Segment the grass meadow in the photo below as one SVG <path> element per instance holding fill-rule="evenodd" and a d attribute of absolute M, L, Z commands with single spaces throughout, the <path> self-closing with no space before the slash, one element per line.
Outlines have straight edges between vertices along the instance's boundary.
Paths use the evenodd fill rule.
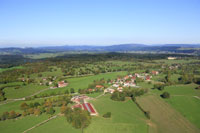
<path fill-rule="evenodd" d="M 87 129 L 86 127 L 85 132 L 88 133 L 117 133 L 122 133 L 120 132 L 129 133 L 133 133 L 131 132 L 138 133 L 147 133 L 148 131 L 148 126 L 146 122 L 146 119 L 144 115 L 138 108 L 133 101 L 129 100 L 122 102 L 113 101 L 110 99 L 110 95 L 106 95 L 99 98 L 95 100 L 91 101 L 95 107 L 99 114 L 99 116 L 95 117 L 92 118 L 92 122 Z M 79 133 L 82 131 L 73 128 L 72 126 L 67 123 L 66 118 L 63 116 L 55 119 L 30 131 L 32 133 L 45 132 L 48 130 L 49 133 L 53 133 L 59 131 L 59 133 L 71 132 L 75 133 Z M 102 115 L 107 112 L 111 112 L 112 114 L 111 118 L 103 118 Z"/>
<path fill-rule="evenodd" d="M 196 125 L 196 127 L 200 128 L 200 114 L 199 116 L 200 108 L 200 99 L 198 99 L 198 97 L 200 98 L 200 90 L 193 89 L 199 85 L 193 84 L 188 84 L 186 85 L 178 85 L 168 86 L 162 91 L 156 90 L 152 90 L 150 91 L 159 96 L 165 91 L 169 92 L 170 94 L 170 98 L 168 99 L 164 99 L 168 104 L 179 112 L 186 118 L 195 125 Z"/>
<path fill-rule="evenodd" d="M 164 101 L 159 97 L 155 95 L 147 95 L 137 98 L 138 103 L 142 106 L 143 109 L 150 112 L 151 121 L 154 123 L 155 127 L 154 127 L 157 132 L 160 133 L 184 133 L 182 132 L 191 133 L 196 133 L 200 131 L 196 126 L 195 126 L 188 120 L 184 117 L 176 110 L 172 107 L 166 102 Z"/>

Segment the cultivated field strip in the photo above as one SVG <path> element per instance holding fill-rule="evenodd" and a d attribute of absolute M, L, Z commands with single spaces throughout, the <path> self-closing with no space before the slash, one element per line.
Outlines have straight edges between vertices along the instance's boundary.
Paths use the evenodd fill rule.
<path fill-rule="evenodd" d="M 145 110 L 150 111 L 151 120 L 157 125 L 157 131 L 160 133 L 199 133 L 200 131 L 198 128 L 197 128 L 185 118 L 178 112 L 160 98 L 154 95 L 150 95 L 142 97 L 141 97 L 137 99 L 138 102 Z"/>

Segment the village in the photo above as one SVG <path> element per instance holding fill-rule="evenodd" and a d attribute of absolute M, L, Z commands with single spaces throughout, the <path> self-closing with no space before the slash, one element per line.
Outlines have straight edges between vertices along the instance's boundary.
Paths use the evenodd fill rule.
<path fill-rule="evenodd" d="M 125 77 L 119 78 L 119 76 L 116 80 L 112 80 L 107 84 L 111 85 L 110 87 L 106 88 L 102 85 L 96 85 L 95 89 L 88 89 L 89 92 L 92 92 L 98 89 L 102 90 L 104 92 L 103 95 L 107 94 L 108 93 L 112 94 L 113 93 L 116 91 L 123 92 L 123 88 L 138 88 L 140 87 L 136 85 L 136 78 L 142 79 L 143 80 L 147 82 L 151 81 L 152 75 L 157 75 L 160 73 L 157 71 L 153 71 L 152 70 L 151 75 L 147 73 L 140 73 L 142 74 L 136 73 L 133 76 L 132 74 L 124 76 Z M 90 100 L 94 100 L 94 98 L 89 97 L 84 94 L 82 95 L 76 95 L 71 98 L 71 101 L 76 105 L 71 106 L 72 109 L 76 108 L 80 108 L 89 112 L 91 116 L 98 116 L 98 112 L 97 111 L 92 103 L 89 103 Z"/>

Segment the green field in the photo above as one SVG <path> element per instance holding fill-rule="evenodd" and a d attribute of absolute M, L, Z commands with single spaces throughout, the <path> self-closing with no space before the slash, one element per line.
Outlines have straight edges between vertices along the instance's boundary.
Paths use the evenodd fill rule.
<path fill-rule="evenodd" d="M 197 98 L 200 97 L 200 91 L 195 89 L 193 89 L 199 85 L 193 84 L 188 84 L 186 85 L 179 85 L 167 86 L 163 91 L 155 90 L 151 90 L 151 92 L 152 92 L 158 96 L 164 92 L 165 91 L 169 92 L 170 94 L 170 98 L 168 99 L 163 99 L 167 102 L 175 109 L 178 111 L 185 117 L 189 120 L 195 125 L 199 128 L 200 128 L 200 118 L 199 114 L 200 110 L 200 99 Z"/>
<path fill-rule="evenodd" d="M 163 59 L 161 60 L 156 60 L 156 62 L 159 62 L 164 64 L 168 64 L 168 65 L 172 64 L 183 63 L 181 64 L 185 63 L 198 62 L 200 62 L 199 60 L 195 59 L 179 59 L 171 60 Z"/>
<path fill-rule="evenodd" d="M 196 97 L 184 96 L 172 96 L 171 98 L 166 100 L 170 105 L 178 111 L 182 113 L 181 114 L 193 123 L 199 128 L 200 128 L 200 116 L 199 114 L 200 110 L 199 106 L 200 108 L 200 99 L 194 98 Z"/>
<path fill-rule="evenodd" d="M 158 133 L 184 133 L 182 132 L 191 133 L 195 133 L 200 132 L 200 130 L 196 127 L 189 121 L 185 118 L 177 111 L 164 101 L 162 99 L 155 95 L 148 95 L 138 98 L 137 100 L 142 107 L 143 108 L 147 111 L 150 111 L 150 115 L 152 122 L 156 123 L 156 127 L 155 127 Z"/>
<path fill-rule="evenodd" d="M 9 70 L 18 69 L 22 69 L 24 67 L 20 66 L 15 66 L 17 67 L 5 68 L 0 68 L 0 72 L 6 71 Z"/>
<path fill-rule="evenodd" d="M 25 97 L 37 92 L 46 88 L 47 88 L 49 87 L 32 84 L 29 84 L 25 86 L 22 86 L 18 89 L 13 89 L 16 87 L 8 87 L 4 89 L 6 96 L 8 99 L 19 98 Z"/>
<path fill-rule="evenodd" d="M 38 117 L 34 116 L 35 115 L 29 116 L 27 116 L 23 118 L 19 118 L 18 120 L 8 120 L 1 122 L 0 123 L 0 127 L 1 131 L 0 132 L 5 133 L 11 133 L 15 132 L 16 133 L 20 133 L 43 121 L 47 119 L 48 119 L 48 115 L 44 114 Z"/>
<path fill-rule="evenodd" d="M 117 60 L 105 61 L 100 61 L 89 64 L 85 64 L 81 61 L 80 68 L 77 64 L 68 70 L 67 63 L 56 62 L 57 64 L 52 63 L 48 68 L 52 68 L 52 70 L 48 69 L 43 72 L 24 75 L 26 79 L 35 79 L 34 83 L 23 85 L 23 82 L 16 81 L 5 84 L 0 84 L 5 95 L 8 101 L 4 101 L 0 102 L 0 114 L 6 111 L 10 112 L 12 110 L 21 113 L 20 106 L 22 102 L 26 102 L 28 104 L 36 102 L 42 103 L 45 99 L 49 98 L 54 101 L 67 90 L 73 87 L 76 93 L 71 95 L 79 95 L 77 90 L 88 88 L 88 85 L 94 83 L 94 82 L 103 78 L 106 80 L 111 79 L 116 79 L 118 75 L 123 76 L 128 74 L 128 70 L 131 73 L 142 73 L 147 70 L 149 71 L 156 70 L 161 73 L 157 75 L 152 75 L 153 77 L 150 82 L 144 81 L 138 81 L 136 84 L 142 88 L 147 88 L 149 91 L 145 94 L 136 98 L 136 100 L 142 108 L 141 109 L 129 98 L 122 102 L 110 100 L 110 94 L 102 95 L 104 92 L 97 92 L 86 95 L 92 98 L 91 102 L 94 106 L 99 114 L 98 116 L 92 117 L 92 123 L 83 131 L 86 133 L 195 133 L 200 132 L 200 90 L 195 89 L 198 85 L 193 83 L 191 84 L 182 84 L 177 80 L 181 75 L 180 75 L 183 70 L 176 69 L 171 71 L 171 80 L 174 85 L 167 86 L 161 91 L 156 89 L 152 89 L 156 83 L 161 83 L 165 84 L 165 80 L 166 72 L 171 64 L 178 64 L 183 67 L 189 67 L 186 64 L 195 62 L 198 64 L 199 60 L 193 59 L 190 60 L 182 58 L 177 60 L 168 60 L 164 59 L 160 60 L 150 60 L 140 61 L 136 60 L 128 61 Z M 35 116 L 33 115 L 25 117 L 22 116 L 14 120 L 10 120 L 0 121 L 0 132 L 5 133 L 20 133 L 49 118 L 49 115 L 43 114 L 40 116 Z M 63 133 L 67 132 L 72 133 L 81 133 L 81 131 L 72 127 L 67 121 L 65 117 L 59 115 L 58 117 L 42 125 L 33 129 L 28 132 L 35 133 L 45 132 L 52 133 L 58 132 Z M 50 89 L 51 86 L 55 86 L 55 83 L 65 80 L 69 83 L 68 86 L 62 88 Z M 33 58 L 41 58 L 58 56 L 56 54 L 42 54 L 38 55 L 27 55 Z M 165 91 L 170 93 L 170 98 L 165 100 L 159 96 Z M 19 98 L 23 98 L 31 95 L 32 99 L 28 101 L 13 101 Z M 142 109 L 146 111 L 150 111 L 151 120 L 147 119 L 142 111 Z M 110 111 L 112 114 L 111 118 L 105 118 L 101 116 Z M 92 70 L 102 70 L 107 73 L 100 73 L 95 76 Z M 24 68 L 20 66 L 6 69 L 0 69 L 0 72 L 17 68 Z M 72 69 L 76 73 L 71 75 L 65 74 Z M 83 71 L 88 72 L 79 76 L 79 71 Z M 49 86 L 45 83 L 52 81 L 54 83 Z M 60 108 L 56 107 L 56 114 L 60 112 Z M 194 72 L 194 77 L 199 77 L 198 73 Z M 105 88 L 111 85 L 106 83 L 104 83 Z M 36 92 L 39 97 L 32 97 Z M 197 66 L 191 69 L 198 69 L 198 66 Z M 50 79 L 53 75 L 55 79 Z M 184 71 L 190 71 L 189 68 Z M 116 72 L 107 72 L 111 70 Z M 17 90 L 16 86 L 20 86 Z M 165 68 L 161 67 L 163 64 Z M 44 84 L 39 85 L 40 82 Z M 8 102 L 7 105 L 3 103 Z M 70 107 L 73 104 L 69 104 Z"/>
<path fill-rule="evenodd" d="M 138 108 L 132 100 L 128 100 L 124 102 L 119 102 L 113 101 L 110 99 L 110 95 L 106 95 L 108 96 L 103 96 L 93 101 L 91 101 L 95 107 L 99 114 L 99 116 L 95 117 L 92 118 L 92 122 L 90 126 L 84 130 L 87 133 L 123 133 L 121 132 L 128 133 L 133 133 L 131 132 L 138 133 L 147 133 L 148 131 L 148 126 L 146 122 L 146 119 L 144 115 Z M 59 117 L 41 126 L 30 131 L 30 132 L 35 133 L 40 132 L 44 132 L 49 131 L 47 132 L 52 133 L 58 131 L 60 132 L 58 133 L 71 132 L 82 132 L 79 130 L 77 130 L 73 128 L 67 123 L 66 118 L 62 117 Z M 112 113 L 112 117 L 107 119 L 102 117 L 103 114 L 110 111 Z"/>

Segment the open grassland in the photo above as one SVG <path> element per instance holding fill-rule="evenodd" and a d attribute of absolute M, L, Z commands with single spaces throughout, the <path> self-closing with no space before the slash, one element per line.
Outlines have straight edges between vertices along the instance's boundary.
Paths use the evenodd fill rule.
<path fill-rule="evenodd" d="M 148 131 L 148 126 L 146 122 L 146 119 L 144 115 L 137 107 L 133 101 L 129 100 L 128 100 L 124 102 L 119 102 L 113 101 L 110 99 L 110 95 L 106 95 L 108 96 L 103 96 L 93 101 L 91 101 L 95 107 L 99 114 L 99 116 L 95 117 L 92 118 L 92 122 L 90 126 L 84 130 L 87 133 L 123 133 L 121 132 L 128 133 L 147 133 Z M 55 119 L 30 131 L 31 133 L 44 132 L 52 133 L 56 132 L 63 133 L 68 132 L 79 133 L 82 131 L 72 128 L 72 126 L 68 124 L 66 118 L 64 117 L 59 117 Z M 112 114 L 111 118 L 107 118 L 107 119 L 102 117 L 103 114 L 110 111 Z"/>
<path fill-rule="evenodd" d="M 57 117 L 57 118 L 50 121 L 49 122 L 42 125 L 29 131 L 28 133 L 57 133 L 55 132 L 60 133 L 81 133 L 81 131 L 72 127 L 67 121 L 65 117 L 64 116 L 61 116 Z"/>
<path fill-rule="evenodd" d="M 146 133 L 148 130 L 148 126 L 146 122 L 146 118 L 133 101 L 129 99 L 128 101 L 128 99 L 124 102 L 122 102 L 114 101 L 110 99 L 110 95 L 106 95 L 101 97 L 100 98 L 93 101 L 90 101 L 93 103 L 99 114 L 99 117 L 95 118 L 93 122 L 89 128 L 85 131 L 91 132 L 104 133 L 119 133 L 123 132 L 130 133 L 134 132 L 137 133 Z M 111 112 L 112 113 L 112 117 L 110 119 L 106 119 L 101 116 L 107 112 Z"/>
<path fill-rule="evenodd" d="M 17 67 L 5 68 L 0 68 L 0 72 L 7 71 L 8 70 L 19 69 L 23 69 L 23 67 L 21 66 L 15 66 Z"/>
<path fill-rule="evenodd" d="M 199 128 L 200 128 L 200 114 L 199 116 L 200 110 L 200 99 L 194 98 L 196 97 L 182 96 L 172 96 L 171 98 L 166 100 L 170 105 L 178 111 L 182 113 L 181 114 L 194 124 Z"/>
<path fill-rule="evenodd" d="M 188 84 L 184 85 L 176 85 L 164 87 L 166 88 L 164 89 L 173 95 L 178 95 L 193 96 L 200 96 L 200 91 L 195 89 L 198 85 L 196 84 Z"/>
<path fill-rule="evenodd" d="M 20 110 L 20 104 L 24 101 L 15 101 L 13 102 L 1 105 L 0 106 L 0 114 L 2 114 L 4 112 L 8 111 L 8 112 L 12 110 L 16 110 L 14 111 L 19 112 Z"/>
<path fill-rule="evenodd" d="M 32 115 L 24 117 L 22 117 L 12 120 L 14 119 L 10 120 L 0 121 L 0 132 L 5 133 L 21 133 L 26 130 L 33 127 L 34 126 L 46 120 L 51 117 L 52 117 L 51 115 L 47 115 L 46 113 L 43 114 L 38 116 Z M 59 112 L 60 108 L 57 107 L 53 109 L 55 109 L 55 114 L 56 116 Z"/>
<path fill-rule="evenodd" d="M 196 133 L 200 132 L 200 130 L 196 127 L 189 121 L 185 118 L 177 111 L 174 109 L 167 103 L 157 96 L 155 95 L 148 95 L 144 96 L 137 98 L 138 103 L 142 106 L 145 110 L 150 111 L 150 115 L 152 122 L 154 122 L 156 124 L 157 132 L 162 133 Z"/>
<path fill-rule="evenodd" d="M 155 90 L 151 91 L 157 94 L 158 95 L 159 95 L 165 91 L 169 92 L 170 93 L 170 97 L 169 99 L 165 99 L 170 105 L 178 111 L 185 117 L 189 120 L 199 128 L 200 128 L 200 114 L 199 116 L 200 108 L 200 90 L 193 89 L 199 85 L 193 84 L 189 84 L 187 85 L 176 85 L 165 87 L 166 88 L 162 91 Z"/>
<path fill-rule="evenodd" d="M 11 120 L 1 121 L 0 124 L 0 132 L 5 133 L 21 133 L 27 129 L 30 128 L 35 125 L 47 119 L 48 119 L 48 115 L 44 114 L 40 116 L 37 116 L 39 117 L 33 115 L 31 116 L 27 116 L 23 118 L 20 118 L 16 120 Z"/>
<path fill-rule="evenodd" d="M 195 59 L 179 59 L 171 60 L 163 59 L 161 60 L 156 60 L 156 62 L 161 63 L 168 64 L 168 65 L 180 63 L 180 64 L 187 63 L 196 62 L 200 62 L 199 60 Z"/>
<path fill-rule="evenodd" d="M 85 94 L 88 96 L 94 98 L 98 96 L 103 94 L 103 92 L 94 92 L 96 93 Z"/>
<path fill-rule="evenodd" d="M 7 111 L 10 112 L 11 110 L 15 110 L 14 111 L 22 113 L 24 111 L 20 110 L 20 107 L 21 103 L 26 102 L 28 104 L 36 102 L 39 102 L 40 103 L 44 101 L 44 99 L 34 99 L 36 100 L 24 101 L 15 101 L 5 104 L 1 103 L 0 106 L 0 114 L 2 114 L 2 113 Z"/>
<path fill-rule="evenodd" d="M 44 89 L 48 87 L 44 86 L 43 86 L 32 84 L 27 84 L 29 85 L 22 86 L 18 89 L 15 89 L 15 87 L 8 87 L 4 89 L 6 97 L 9 99 L 18 98 L 22 98 L 28 96 Z"/>
<path fill-rule="evenodd" d="M 198 85 L 196 84 L 185 84 L 187 85 L 183 84 L 179 84 L 181 85 L 176 85 L 166 86 L 163 91 L 158 90 L 154 89 L 156 90 L 151 90 L 151 92 L 152 92 L 159 95 L 165 91 L 169 92 L 172 96 L 180 95 L 191 96 L 200 96 L 200 91 L 195 89 Z"/>
<path fill-rule="evenodd" d="M 32 59 L 38 59 L 49 58 L 54 57 L 61 56 L 67 53 L 65 52 L 61 52 L 57 53 L 45 53 L 35 54 L 31 54 L 24 56 Z"/>

